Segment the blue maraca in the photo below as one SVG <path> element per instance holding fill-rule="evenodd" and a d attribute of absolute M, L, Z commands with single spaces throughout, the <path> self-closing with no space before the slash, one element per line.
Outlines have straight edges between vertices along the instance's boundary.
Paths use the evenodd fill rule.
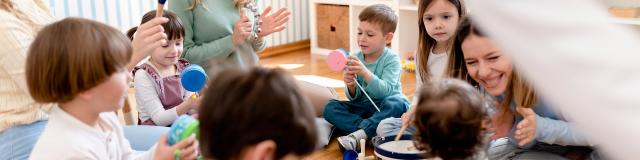
<path fill-rule="evenodd" d="M 182 71 L 181 76 L 181 83 L 184 89 L 191 92 L 197 92 L 201 90 L 205 85 L 208 77 L 204 70 L 200 65 L 195 64 L 191 64 L 188 66 Z"/>

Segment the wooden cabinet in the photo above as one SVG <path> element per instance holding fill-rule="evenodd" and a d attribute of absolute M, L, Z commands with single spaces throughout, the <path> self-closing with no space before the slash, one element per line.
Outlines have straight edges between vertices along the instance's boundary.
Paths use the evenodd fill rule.
<path fill-rule="evenodd" d="M 325 48 L 334 48 L 332 49 L 343 48 L 349 51 L 349 7 L 345 5 L 323 4 L 317 4 L 316 15 L 317 39 L 318 39 L 317 43 L 318 47 Z"/>

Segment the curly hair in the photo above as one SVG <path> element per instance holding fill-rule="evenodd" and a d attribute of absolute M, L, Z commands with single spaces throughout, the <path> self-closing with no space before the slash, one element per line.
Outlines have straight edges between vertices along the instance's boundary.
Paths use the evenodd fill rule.
<path fill-rule="evenodd" d="M 484 121 L 490 119 L 484 109 L 486 102 L 476 89 L 462 80 L 452 79 L 447 79 L 440 81 L 435 81 L 424 84 L 420 91 L 419 98 L 416 110 L 414 123 L 417 128 L 417 132 L 414 136 L 417 149 L 425 150 L 427 154 L 427 158 L 439 157 L 443 159 L 463 159 L 473 156 L 483 143 L 484 135 L 482 131 Z"/>

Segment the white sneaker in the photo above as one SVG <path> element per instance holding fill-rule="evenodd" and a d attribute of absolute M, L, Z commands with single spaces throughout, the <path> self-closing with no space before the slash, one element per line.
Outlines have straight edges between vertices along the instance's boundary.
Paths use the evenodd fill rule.
<path fill-rule="evenodd" d="M 337 138 L 337 140 L 341 149 L 348 150 L 357 150 L 358 148 L 358 142 L 354 135 L 348 135 L 346 136 L 342 136 Z"/>

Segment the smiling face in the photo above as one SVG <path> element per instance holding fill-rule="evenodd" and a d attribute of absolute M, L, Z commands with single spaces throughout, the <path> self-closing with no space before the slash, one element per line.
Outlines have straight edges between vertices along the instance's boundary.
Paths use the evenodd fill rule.
<path fill-rule="evenodd" d="M 151 61 L 156 65 L 167 66 L 176 64 L 180 57 L 183 51 L 183 40 L 184 39 L 181 38 L 177 39 L 169 40 L 166 46 L 159 47 L 155 49 L 154 50 L 150 55 L 151 57 L 150 61 Z"/>
<path fill-rule="evenodd" d="M 472 33 L 463 40 L 461 46 L 464 56 L 465 63 L 470 76 L 482 86 L 490 95 L 497 96 L 503 94 L 507 88 L 511 76 L 513 72 L 513 66 L 510 58 L 505 55 L 487 38 L 476 35 Z"/>
<path fill-rule="evenodd" d="M 445 42 L 450 39 L 454 35 L 457 28 L 459 19 L 458 10 L 455 5 L 454 5 L 447 0 L 435 0 L 429 4 L 424 13 L 423 18 L 424 25 L 427 31 L 428 35 L 434 39 L 438 42 Z"/>
<path fill-rule="evenodd" d="M 386 44 L 391 43 L 393 33 L 383 33 L 381 25 L 364 21 L 360 21 L 358 28 L 357 42 L 361 50 L 365 54 L 369 54 L 382 53 Z"/>

